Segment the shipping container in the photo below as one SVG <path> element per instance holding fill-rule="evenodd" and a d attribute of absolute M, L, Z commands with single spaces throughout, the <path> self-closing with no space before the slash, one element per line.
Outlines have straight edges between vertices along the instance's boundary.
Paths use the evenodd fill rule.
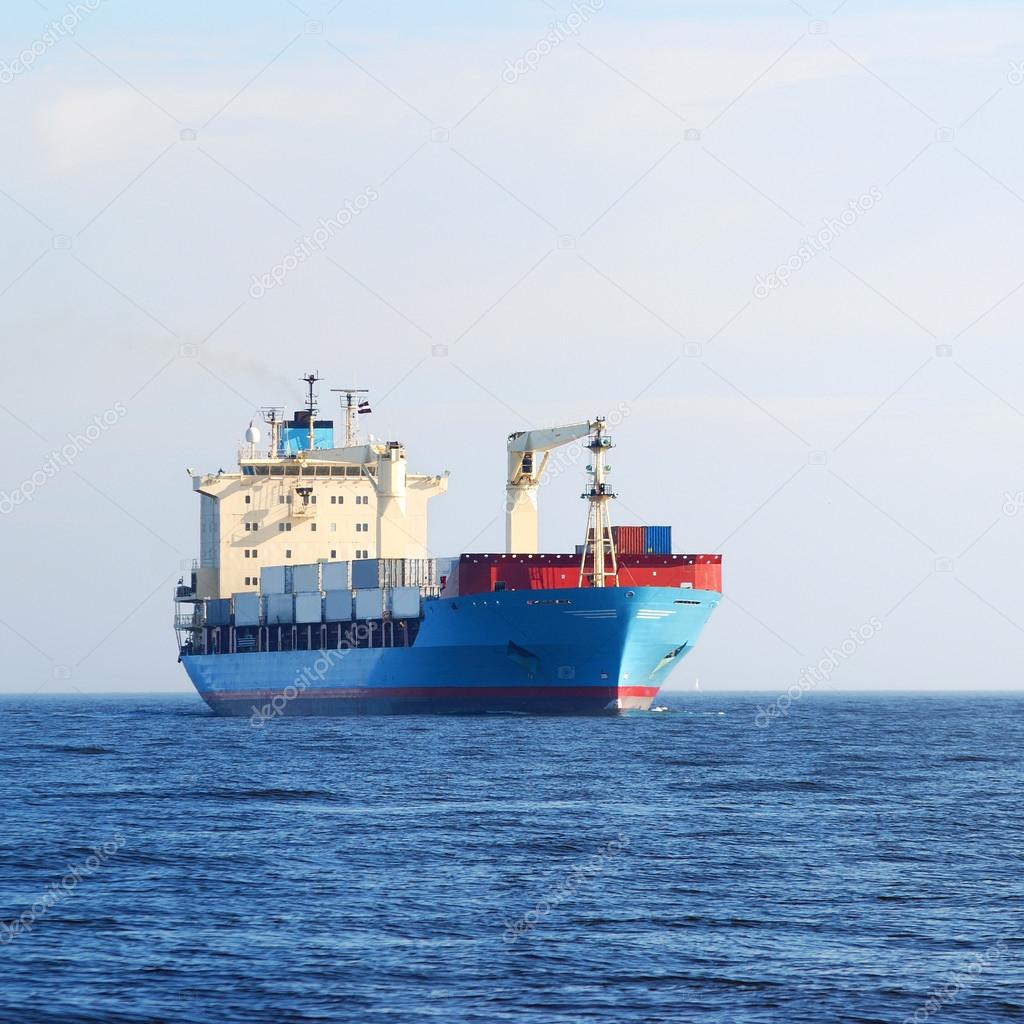
<path fill-rule="evenodd" d="M 295 593 L 295 622 L 302 624 L 320 623 L 323 618 L 323 599 L 320 591 Z"/>
<path fill-rule="evenodd" d="M 231 614 L 231 601 L 228 599 L 214 599 L 206 601 L 206 612 L 205 621 L 208 626 L 226 626 L 230 624 Z"/>
<path fill-rule="evenodd" d="M 643 554 L 645 539 L 643 526 L 617 526 L 612 528 L 612 532 L 618 554 L 622 555 Z"/>
<path fill-rule="evenodd" d="M 671 526 L 646 526 L 644 530 L 644 554 L 671 554 L 672 543 Z"/>
<path fill-rule="evenodd" d="M 294 623 L 294 595 L 290 593 L 284 594 L 271 594 L 267 596 L 266 605 L 266 621 L 267 625 L 290 624 Z"/>
<path fill-rule="evenodd" d="M 319 563 L 296 565 L 292 567 L 292 580 L 291 591 L 296 594 L 317 592 L 321 590 L 320 571 Z"/>
<path fill-rule="evenodd" d="M 352 620 L 353 614 L 353 600 L 351 590 L 347 589 L 326 591 L 324 599 L 325 619 L 329 622 L 347 622 Z"/>
<path fill-rule="evenodd" d="M 380 619 L 383 615 L 383 599 L 384 591 L 379 588 L 369 588 L 365 589 L 357 589 L 355 597 L 355 619 L 360 620 Z"/>
<path fill-rule="evenodd" d="M 266 595 L 291 593 L 291 567 L 281 566 L 263 567 L 260 572 L 260 592 Z"/>
<path fill-rule="evenodd" d="M 236 626 L 256 626 L 261 625 L 262 600 L 259 594 L 248 592 L 233 594 L 234 617 Z"/>
<path fill-rule="evenodd" d="M 579 585 L 579 558 L 570 554 L 543 555 L 480 554 L 463 556 L 445 591 L 445 597 L 503 591 L 575 588 Z M 619 556 L 619 585 L 625 587 L 683 587 L 722 592 L 721 555 L 653 555 L 639 554 Z M 584 576 L 583 587 L 589 586 L 589 580 Z"/>
<path fill-rule="evenodd" d="M 351 570 L 349 561 L 340 561 L 338 562 L 326 562 L 322 564 L 322 590 L 327 591 L 347 590 L 351 589 Z"/>
<path fill-rule="evenodd" d="M 393 618 L 418 618 L 420 614 L 420 588 L 415 586 L 391 588 L 388 592 L 388 607 Z"/>
<path fill-rule="evenodd" d="M 357 590 L 362 589 L 376 589 L 383 586 L 384 568 L 382 559 L 362 559 L 351 562 L 352 576 L 352 587 Z"/>

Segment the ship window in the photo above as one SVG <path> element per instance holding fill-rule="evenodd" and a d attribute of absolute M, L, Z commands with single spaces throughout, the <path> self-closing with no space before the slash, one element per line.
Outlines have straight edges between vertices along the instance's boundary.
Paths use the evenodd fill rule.
<path fill-rule="evenodd" d="M 283 505 L 286 501 L 286 497 L 284 495 L 280 495 L 282 496 L 279 496 L 279 503 Z"/>
<path fill-rule="evenodd" d="M 336 549 L 332 549 L 330 553 L 330 558 L 332 559 L 336 559 L 337 555 L 337 551 Z"/>
<path fill-rule="evenodd" d="M 316 476 L 330 476 L 330 467 L 316 467 Z"/>
<path fill-rule="evenodd" d="M 505 581 L 496 581 L 493 588 L 494 592 L 505 592 L 507 588 L 507 585 Z"/>
<path fill-rule="evenodd" d="M 285 475 L 294 476 L 299 476 L 299 466 L 285 466 Z"/>
<path fill-rule="evenodd" d="M 313 522 L 312 524 L 311 522 L 311 532 L 316 532 L 317 530 L 317 523 Z"/>
<path fill-rule="evenodd" d="M 292 557 L 292 550 L 290 549 L 286 549 L 285 553 L 285 557 L 289 559 Z"/>
<path fill-rule="evenodd" d="M 317 497 L 315 494 L 310 497 L 310 501 L 313 505 L 317 503 Z"/>
<path fill-rule="evenodd" d="M 329 524 L 329 531 L 332 532 L 336 532 L 337 530 L 337 525 L 336 523 L 333 523 Z"/>
<path fill-rule="evenodd" d="M 247 504 L 251 504 L 251 495 L 246 495 L 245 498 L 245 503 Z"/>

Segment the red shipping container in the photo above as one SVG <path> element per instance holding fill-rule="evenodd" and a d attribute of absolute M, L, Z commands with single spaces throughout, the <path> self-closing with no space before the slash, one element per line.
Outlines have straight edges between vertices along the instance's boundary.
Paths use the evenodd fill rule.
<path fill-rule="evenodd" d="M 644 526 L 617 526 L 612 528 L 612 532 L 618 554 L 623 555 L 639 555 L 644 553 L 645 537 Z"/>
<path fill-rule="evenodd" d="M 579 585 L 580 556 L 567 554 L 547 555 L 471 554 L 462 556 L 457 569 L 449 578 L 446 596 L 485 593 L 501 591 L 574 588 Z M 628 554 L 619 557 L 619 585 L 625 587 L 689 587 L 722 592 L 721 555 L 662 555 Z M 585 576 L 583 586 L 589 586 Z"/>

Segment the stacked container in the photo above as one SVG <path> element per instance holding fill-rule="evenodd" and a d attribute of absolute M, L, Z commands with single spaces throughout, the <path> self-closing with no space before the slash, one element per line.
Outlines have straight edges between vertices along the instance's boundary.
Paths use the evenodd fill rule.
<path fill-rule="evenodd" d="M 644 530 L 644 546 L 643 553 L 650 554 L 671 554 L 672 548 L 672 534 L 670 526 L 646 526 Z"/>
<path fill-rule="evenodd" d="M 645 528 L 641 526 L 614 526 L 612 532 L 618 554 L 643 554 L 645 542 Z"/>
<path fill-rule="evenodd" d="M 320 623 L 323 618 L 323 598 L 320 592 L 316 590 L 311 592 L 295 593 L 295 622 L 301 624 L 309 624 Z"/>
<path fill-rule="evenodd" d="M 292 566 L 274 566 L 262 568 L 260 572 L 260 590 L 263 595 L 278 594 L 289 594 L 293 592 Z"/>
<path fill-rule="evenodd" d="M 382 618 L 384 605 L 384 591 L 379 588 L 369 588 L 365 589 L 357 589 L 355 597 L 355 619 L 360 620 L 374 620 Z"/>
<path fill-rule="evenodd" d="M 437 562 L 433 559 L 411 559 L 389 558 L 387 559 L 365 559 L 352 562 L 351 582 L 354 589 L 383 589 L 399 587 L 415 587 L 420 588 L 437 586 Z"/>
<path fill-rule="evenodd" d="M 393 618 L 418 618 L 420 614 L 420 588 L 415 586 L 391 588 L 388 592 L 388 605 L 390 613 Z"/>
<path fill-rule="evenodd" d="M 321 572 L 322 590 L 327 591 L 335 591 L 348 590 L 352 589 L 351 572 L 351 565 L 347 560 L 338 562 L 328 562 L 322 563 Z"/>
<path fill-rule="evenodd" d="M 292 592 L 297 594 L 304 593 L 319 592 L 321 588 L 321 571 L 319 562 L 311 564 L 302 564 L 291 567 L 292 578 L 291 585 Z"/>
<path fill-rule="evenodd" d="M 261 626 L 262 599 L 259 594 L 248 592 L 233 594 L 234 617 L 236 626 Z"/>
<path fill-rule="evenodd" d="M 266 613 L 266 621 L 268 625 L 293 624 L 295 620 L 295 599 L 292 593 L 277 594 L 273 593 L 267 596 Z"/>
<path fill-rule="evenodd" d="M 324 596 L 324 606 L 325 620 L 329 622 L 347 622 L 352 620 L 353 614 L 353 600 L 351 591 L 346 589 L 327 590 Z"/>
<path fill-rule="evenodd" d="M 214 599 L 206 601 L 206 622 L 207 626 L 215 627 L 220 626 L 229 626 L 231 618 L 231 603 L 230 599 Z"/>

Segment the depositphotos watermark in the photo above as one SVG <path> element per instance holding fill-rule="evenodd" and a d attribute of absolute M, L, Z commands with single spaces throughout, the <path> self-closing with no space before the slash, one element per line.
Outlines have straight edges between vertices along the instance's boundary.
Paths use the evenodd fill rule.
<path fill-rule="evenodd" d="M 922 1024 L 941 1009 L 954 1002 L 964 988 L 968 985 L 974 983 L 982 972 L 1003 958 L 1008 952 L 1005 942 L 1001 940 L 983 952 L 961 963 L 959 967 L 950 972 L 945 983 L 931 991 L 926 1001 L 912 1014 L 904 1018 L 903 1024 Z"/>
<path fill-rule="evenodd" d="M 604 7 L 606 0 L 585 0 L 581 2 L 576 1 L 572 6 L 572 12 L 562 21 L 550 22 L 549 27 L 550 31 L 514 62 L 507 59 L 501 77 L 506 84 L 513 84 L 521 77 L 536 69 L 540 62 L 571 35 L 576 36 L 593 15 Z"/>
<path fill-rule="evenodd" d="M 881 190 L 873 185 L 867 192 L 851 202 L 838 218 L 823 218 L 823 227 L 813 235 L 803 238 L 799 247 L 788 259 L 776 267 L 774 271 L 766 276 L 758 275 L 753 292 L 755 298 L 764 299 L 779 287 L 788 287 L 791 276 L 807 265 L 820 253 L 829 251 L 833 242 L 862 216 L 871 210 L 883 198 Z"/>
<path fill-rule="evenodd" d="M 1002 508 L 1003 514 L 1009 517 L 1015 517 L 1020 511 L 1024 510 L 1024 491 L 1019 491 L 1015 493 L 1004 492 L 1004 502 Z"/>
<path fill-rule="evenodd" d="M 759 707 L 755 715 L 755 725 L 760 728 L 766 728 L 772 719 L 788 716 L 791 704 L 813 688 L 823 682 L 827 682 L 837 667 L 856 652 L 882 629 L 882 622 L 878 617 L 874 617 L 855 630 L 851 629 L 848 637 L 836 648 L 826 649 L 817 664 L 806 668 L 797 682 L 765 708 Z"/>
<path fill-rule="evenodd" d="M 10 514 L 16 508 L 31 501 L 37 492 L 64 469 L 70 468 L 81 454 L 127 414 L 126 408 L 119 402 L 102 414 L 94 417 L 93 423 L 80 433 L 69 433 L 67 442 L 58 450 L 53 450 L 41 467 L 12 492 L 0 491 L 0 515 Z"/>
<path fill-rule="evenodd" d="M 252 275 L 249 293 L 252 298 L 258 299 L 283 282 L 290 273 L 316 253 L 325 249 L 328 242 L 380 197 L 380 193 L 371 186 L 352 199 L 346 199 L 341 209 L 332 217 L 319 219 L 317 228 L 310 235 L 304 236 L 281 262 L 262 275 Z"/>
<path fill-rule="evenodd" d="M 86 15 L 95 12 L 105 0 L 84 0 L 80 3 L 69 3 L 65 14 L 48 26 L 41 35 L 11 61 L 0 61 L 0 85 L 9 84 L 16 77 L 30 70 L 36 61 L 63 38 L 74 35 L 75 31 Z"/>
<path fill-rule="evenodd" d="M 507 944 L 513 944 L 521 937 L 534 929 L 541 920 L 576 893 L 581 886 L 606 870 L 608 862 L 619 856 L 630 844 L 629 837 L 620 834 L 618 839 L 609 841 L 585 862 L 573 866 L 568 873 L 552 891 L 536 903 L 534 907 L 515 922 L 506 921 L 502 940 Z"/>
<path fill-rule="evenodd" d="M 249 723 L 252 728 L 261 729 L 270 721 L 285 714 L 288 705 L 303 694 L 311 686 L 325 679 L 334 665 L 340 663 L 353 648 L 358 646 L 372 634 L 369 625 L 361 624 L 349 629 L 339 649 L 323 650 L 312 664 L 304 667 L 297 673 L 293 682 L 268 702 L 262 705 L 253 705 Z"/>
<path fill-rule="evenodd" d="M 18 918 L 5 922 L 0 922 L 0 946 L 6 945 L 14 941 L 20 934 L 30 932 L 37 921 L 51 909 L 73 894 L 79 883 L 85 878 L 92 876 L 126 845 L 126 839 L 120 835 L 115 835 L 112 841 L 93 847 L 93 853 L 79 866 L 68 866 L 62 879 L 50 887 L 45 894 L 34 901 L 29 909 Z"/>

